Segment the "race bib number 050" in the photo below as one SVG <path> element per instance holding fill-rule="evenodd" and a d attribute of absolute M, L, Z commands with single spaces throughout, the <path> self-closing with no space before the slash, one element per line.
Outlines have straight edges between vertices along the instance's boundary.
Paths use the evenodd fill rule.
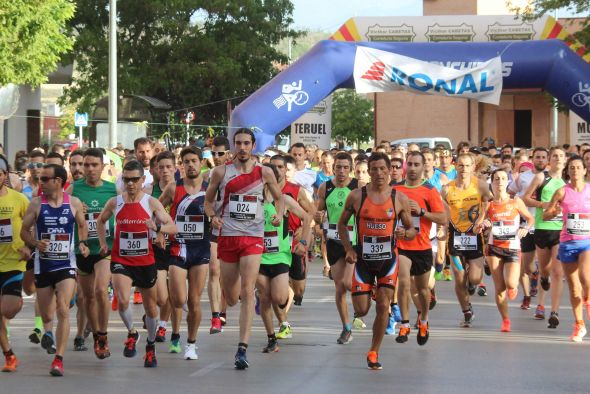
<path fill-rule="evenodd" d="M 192 241 L 201 240 L 204 238 L 204 215 L 176 215 L 176 221 L 177 233 L 175 237 L 178 240 Z"/>

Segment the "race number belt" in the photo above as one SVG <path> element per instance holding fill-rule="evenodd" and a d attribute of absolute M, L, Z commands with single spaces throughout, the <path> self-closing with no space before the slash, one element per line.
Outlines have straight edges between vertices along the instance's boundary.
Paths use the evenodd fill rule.
<path fill-rule="evenodd" d="M 88 230 L 88 238 L 98 238 L 97 227 L 97 220 L 100 215 L 100 212 L 93 213 L 85 213 L 85 221 L 87 222 Z M 110 237 L 109 221 L 106 221 L 105 224 L 106 237 Z"/>
<path fill-rule="evenodd" d="M 567 217 L 567 222 L 566 229 L 568 234 L 575 235 L 583 235 L 585 236 L 590 235 L 590 213 L 569 213 Z"/>
<path fill-rule="evenodd" d="M 13 231 L 10 217 L 5 219 L 0 219 L 0 244 L 3 243 L 12 243 L 13 241 Z"/>
<path fill-rule="evenodd" d="M 366 261 L 378 261 L 390 259 L 392 258 L 392 236 L 363 236 L 362 247 L 362 259 Z"/>
<path fill-rule="evenodd" d="M 119 248 L 119 252 L 120 256 L 139 256 L 148 255 L 149 251 L 148 231 L 140 232 L 126 232 L 120 231 Z"/>
<path fill-rule="evenodd" d="M 264 253 L 274 253 L 279 252 L 279 242 L 278 231 L 265 231 L 264 234 Z"/>
<path fill-rule="evenodd" d="M 456 250 L 464 251 L 468 251 L 477 250 L 477 236 L 472 234 L 459 233 L 455 232 L 454 237 L 453 245 Z"/>
<path fill-rule="evenodd" d="M 496 221 L 492 223 L 492 235 L 495 240 L 516 240 L 518 225 L 513 221 Z"/>
<path fill-rule="evenodd" d="M 45 233 L 41 233 L 41 240 L 48 240 L 49 242 L 48 246 L 45 252 L 40 252 L 40 257 L 44 259 L 53 260 L 68 260 L 70 257 L 70 244 L 71 246 L 70 234 L 63 234 Z"/>
<path fill-rule="evenodd" d="M 329 222 L 327 229 L 327 238 L 330 239 L 340 241 L 340 238 L 337 226 L 337 224 L 330 224 Z M 350 242 L 353 242 L 354 238 L 354 227 L 352 226 L 347 226 L 348 233 Z"/>
<path fill-rule="evenodd" d="M 176 239 L 179 240 L 191 241 L 202 240 L 204 237 L 204 215 L 176 215 L 176 226 L 177 230 Z"/>
<path fill-rule="evenodd" d="M 231 194 L 229 198 L 229 210 L 230 218 L 240 221 L 250 220 L 254 220 L 256 216 L 258 205 L 258 199 L 256 195 L 251 195 Z"/>

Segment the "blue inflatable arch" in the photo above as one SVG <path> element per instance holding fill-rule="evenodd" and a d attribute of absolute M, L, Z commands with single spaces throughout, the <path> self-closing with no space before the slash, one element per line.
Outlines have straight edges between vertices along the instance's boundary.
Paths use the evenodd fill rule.
<path fill-rule="evenodd" d="M 353 72 L 356 49 L 360 45 L 431 62 L 483 62 L 500 55 L 503 63 L 512 63 L 511 73 L 503 78 L 503 87 L 509 89 L 543 88 L 586 121 L 590 123 L 590 65 L 558 39 L 537 41 L 485 43 L 386 43 L 321 41 L 297 61 L 250 96 L 233 111 L 228 132 L 231 142 L 236 127 L 253 128 L 257 133 L 256 151 L 259 152 L 274 144 L 276 134 L 282 130 L 335 90 L 341 88 L 354 88 Z M 291 97 L 288 102 L 284 97 Z"/>

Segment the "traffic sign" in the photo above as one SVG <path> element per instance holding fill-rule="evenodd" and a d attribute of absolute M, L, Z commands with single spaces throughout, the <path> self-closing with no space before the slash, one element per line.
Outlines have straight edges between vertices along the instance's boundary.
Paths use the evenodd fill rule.
<path fill-rule="evenodd" d="M 87 127 L 88 125 L 88 113 L 78 113 L 76 112 L 74 116 L 75 123 L 75 127 Z"/>

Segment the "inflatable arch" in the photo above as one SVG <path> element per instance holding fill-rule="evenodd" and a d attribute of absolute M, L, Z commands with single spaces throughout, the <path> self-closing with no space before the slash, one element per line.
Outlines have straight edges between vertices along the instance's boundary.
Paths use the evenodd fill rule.
<path fill-rule="evenodd" d="M 341 88 L 355 88 L 353 74 L 356 50 L 360 45 L 429 62 L 484 62 L 499 55 L 504 65 L 509 65 L 511 71 L 503 76 L 503 88 L 510 89 L 542 88 L 558 99 L 587 122 L 590 122 L 590 65 L 569 49 L 565 43 L 559 40 L 537 41 L 484 43 L 386 43 L 321 41 L 295 63 L 275 77 L 241 103 L 232 113 L 228 134 L 232 142 L 233 132 L 238 127 L 253 128 L 256 132 L 256 151 L 259 152 L 274 144 L 276 134 L 282 130 L 335 90 Z"/>

